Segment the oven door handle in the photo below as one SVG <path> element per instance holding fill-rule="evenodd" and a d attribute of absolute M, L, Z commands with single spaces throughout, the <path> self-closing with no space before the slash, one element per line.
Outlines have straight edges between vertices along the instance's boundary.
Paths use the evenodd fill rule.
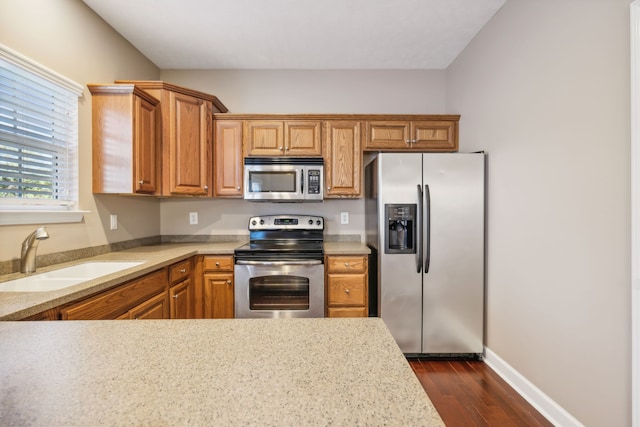
<path fill-rule="evenodd" d="M 271 261 L 267 261 L 245 260 L 236 260 L 236 264 L 241 265 L 260 265 L 271 266 L 294 265 L 318 265 L 322 264 L 322 260 L 305 260 Z"/>

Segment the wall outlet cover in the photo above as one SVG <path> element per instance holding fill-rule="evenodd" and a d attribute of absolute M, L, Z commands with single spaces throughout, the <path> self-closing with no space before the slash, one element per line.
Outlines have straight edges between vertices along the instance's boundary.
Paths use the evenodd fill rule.
<path fill-rule="evenodd" d="M 190 212 L 189 215 L 189 224 L 192 225 L 197 225 L 198 223 L 198 213 L 196 212 Z"/>

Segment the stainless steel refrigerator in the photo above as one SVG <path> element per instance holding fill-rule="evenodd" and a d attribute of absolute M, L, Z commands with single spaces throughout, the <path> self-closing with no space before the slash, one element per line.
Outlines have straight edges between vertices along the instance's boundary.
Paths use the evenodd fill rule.
<path fill-rule="evenodd" d="M 365 168 L 365 225 L 368 245 L 372 250 L 372 261 L 370 291 L 371 299 L 370 311 L 384 320 L 404 354 L 459 355 L 481 355 L 483 351 L 484 327 L 484 271 L 485 153 L 380 153 Z"/>

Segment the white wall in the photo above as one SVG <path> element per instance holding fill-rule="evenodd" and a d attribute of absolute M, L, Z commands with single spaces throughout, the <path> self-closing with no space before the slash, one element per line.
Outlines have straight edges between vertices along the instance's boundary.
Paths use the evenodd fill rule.
<path fill-rule="evenodd" d="M 46 225 L 51 238 L 39 245 L 38 253 L 43 254 L 94 246 L 136 238 L 157 235 L 159 230 L 159 204 L 156 200 L 101 196 L 94 197 L 91 192 L 92 173 L 91 162 L 91 96 L 86 87 L 86 83 L 107 83 L 117 79 L 157 79 L 160 71 L 129 43 L 79 0 L 0 0 L 0 43 L 73 80 L 85 87 L 84 94 L 79 103 L 79 147 L 80 209 L 92 211 L 84 216 L 84 223 Z M 21 242 L 36 226 L 0 226 L 0 261 L 19 258 Z M 111 213 L 119 214 L 120 226 L 116 231 L 109 231 L 109 217 Z"/>
<path fill-rule="evenodd" d="M 314 70 L 299 71 L 293 70 L 161 70 L 161 79 L 214 94 L 233 112 L 244 113 L 342 113 L 365 114 L 401 113 L 412 114 L 443 114 L 445 109 L 445 70 Z M 322 204 L 308 203 L 284 204 L 246 202 L 242 200 L 182 200 L 163 200 L 161 207 L 161 231 L 162 235 L 185 234 L 220 234 L 247 233 L 248 220 L 251 215 L 285 213 L 315 214 L 324 216 L 326 220 L 326 234 L 360 234 L 364 241 L 364 200 L 327 200 Z M 340 211 L 350 212 L 350 225 L 340 225 Z M 199 225 L 188 224 L 188 214 L 195 211 L 199 213 Z"/>
<path fill-rule="evenodd" d="M 488 287 L 487 346 L 585 425 L 593 426 L 626 426 L 631 424 L 630 241 L 629 0 L 509 0 L 505 5 L 447 70 L 447 111 L 461 113 L 461 151 L 485 149 L 488 153 Z"/>

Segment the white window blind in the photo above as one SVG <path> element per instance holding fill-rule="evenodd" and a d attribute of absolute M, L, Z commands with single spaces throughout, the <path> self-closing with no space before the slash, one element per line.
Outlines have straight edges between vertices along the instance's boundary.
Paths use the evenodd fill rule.
<path fill-rule="evenodd" d="M 0 210 L 73 210 L 78 198 L 77 147 L 78 143 L 78 97 L 82 92 L 81 86 L 30 60 L 0 45 Z"/>

